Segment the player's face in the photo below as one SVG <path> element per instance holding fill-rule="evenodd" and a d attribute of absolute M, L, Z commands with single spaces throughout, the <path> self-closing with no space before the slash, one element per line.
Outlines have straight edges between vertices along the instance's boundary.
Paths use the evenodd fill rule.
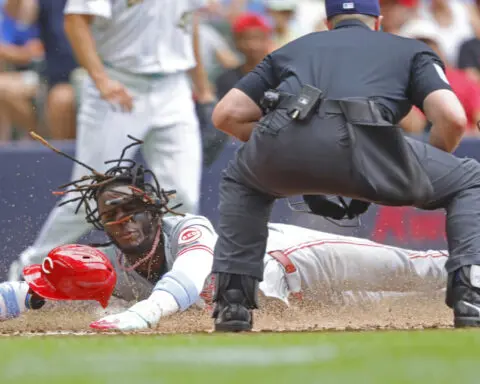
<path fill-rule="evenodd" d="M 155 224 L 152 220 L 150 212 L 145 211 L 143 207 L 137 203 L 122 203 L 122 199 L 131 194 L 131 190 L 126 186 L 117 186 L 102 192 L 98 199 L 98 208 L 101 222 L 104 227 L 107 234 L 124 252 L 140 253 L 146 251 L 142 249 L 149 246 L 151 233 L 154 232 L 152 229 Z"/>

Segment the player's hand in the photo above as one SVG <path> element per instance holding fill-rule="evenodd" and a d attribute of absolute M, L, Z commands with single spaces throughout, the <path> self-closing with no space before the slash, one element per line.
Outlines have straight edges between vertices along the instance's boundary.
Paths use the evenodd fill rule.
<path fill-rule="evenodd" d="M 90 328 L 101 331 L 104 330 L 131 331 L 140 330 L 150 328 L 150 324 L 142 317 L 136 312 L 129 309 L 126 311 L 119 314 L 114 315 L 110 315 L 103 318 L 90 324 Z"/>
<path fill-rule="evenodd" d="M 130 94 L 128 90 L 119 82 L 115 80 L 106 77 L 96 81 L 96 86 L 99 91 L 102 98 L 110 103 L 114 105 L 119 105 L 123 111 L 130 112 L 133 108 L 133 98 Z"/>
<path fill-rule="evenodd" d="M 215 94 L 211 89 L 207 88 L 200 92 L 198 92 L 198 91 L 194 93 L 196 101 L 199 104 L 211 104 L 216 103 L 216 96 Z"/>
<path fill-rule="evenodd" d="M 99 330 L 108 330 L 129 331 L 146 329 L 155 326 L 159 321 L 162 315 L 162 310 L 160 306 L 152 300 L 147 299 L 137 303 L 122 313 L 114 315 L 110 315 L 90 324 L 91 328 Z"/>
<path fill-rule="evenodd" d="M 179 307 L 174 297 L 169 293 L 159 290 L 154 290 L 148 299 L 140 301 L 131 307 L 126 311 L 119 314 L 107 316 L 90 324 L 90 327 L 97 330 L 110 330 L 127 331 L 140 330 L 155 327 L 163 316 L 167 316 L 178 311 Z"/>

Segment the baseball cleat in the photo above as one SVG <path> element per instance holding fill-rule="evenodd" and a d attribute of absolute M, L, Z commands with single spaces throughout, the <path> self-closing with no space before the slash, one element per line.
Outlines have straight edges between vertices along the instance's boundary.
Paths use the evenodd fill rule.
<path fill-rule="evenodd" d="M 480 327 L 480 266 L 476 265 L 462 267 L 454 272 L 449 274 L 447 289 L 447 295 L 446 302 L 449 307 L 453 309 L 454 315 L 454 325 L 456 328 L 471 327 Z"/>
<path fill-rule="evenodd" d="M 245 305 L 245 298 L 241 290 L 230 289 L 226 291 L 221 300 L 217 302 L 213 316 L 215 319 L 214 326 L 215 332 L 234 332 L 251 331 L 253 326 L 253 320 L 252 311 L 247 309 Z"/>

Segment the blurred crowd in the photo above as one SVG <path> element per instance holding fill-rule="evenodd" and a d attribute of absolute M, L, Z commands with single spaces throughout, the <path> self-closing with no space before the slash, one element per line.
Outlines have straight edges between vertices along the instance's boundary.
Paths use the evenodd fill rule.
<path fill-rule="evenodd" d="M 51 139 L 75 139 L 76 111 L 81 99 L 81 83 L 85 74 L 77 64 L 63 29 L 63 9 L 67 0 L 0 0 L 0 141 L 28 140 L 27 131 L 34 130 Z M 304 34 L 325 29 L 324 0 L 210 0 L 208 6 L 201 14 L 200 42 L 203 61 L 219 100 L 242 76 L 249 71 L 271 51 Z M 468 136 L 480 135 L 476 124 L 480 119 L 480 0 L 381 0 L 384 31 L 406 37 L 422 40 L 434 49 L 447 65 L 446 77 L 465 107 L 470 124 Z M 430 125 L 420 110 L 414 108 L 400 124 L 407 132 L 420 133 L 428 131 Z"/>

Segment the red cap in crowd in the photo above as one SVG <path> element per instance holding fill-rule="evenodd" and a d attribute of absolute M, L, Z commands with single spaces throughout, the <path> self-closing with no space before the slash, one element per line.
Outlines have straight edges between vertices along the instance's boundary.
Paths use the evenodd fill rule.
<path fill-rule="evenodd" d="M 232 30 L 234 34 L 238 34 L 250 29 L 259 29 L 267 33 L 271 33 L 272 29 L 268 22 L 261 16 L 257 14 L 253 13 L 243 13 L 238 16 L 234 21 L 232 25 Z"/>
<path fill-rule="evenodd" d="M 409 8 L 413 8 L 417 7 L 418 3 L 418 0 L 399 0 L 389 1 L 381 0 L 379 4 L 383 5 L 386 3 L 388 3 L 390 5 L 395 4 L 395 3 Z"/>
<path fill-rule="evenodd" d="M 412 8 L 417 6 L 418 4 L 418 0 L 397 0 L 398 3 L 406 7 L 408 7 Z"/>

